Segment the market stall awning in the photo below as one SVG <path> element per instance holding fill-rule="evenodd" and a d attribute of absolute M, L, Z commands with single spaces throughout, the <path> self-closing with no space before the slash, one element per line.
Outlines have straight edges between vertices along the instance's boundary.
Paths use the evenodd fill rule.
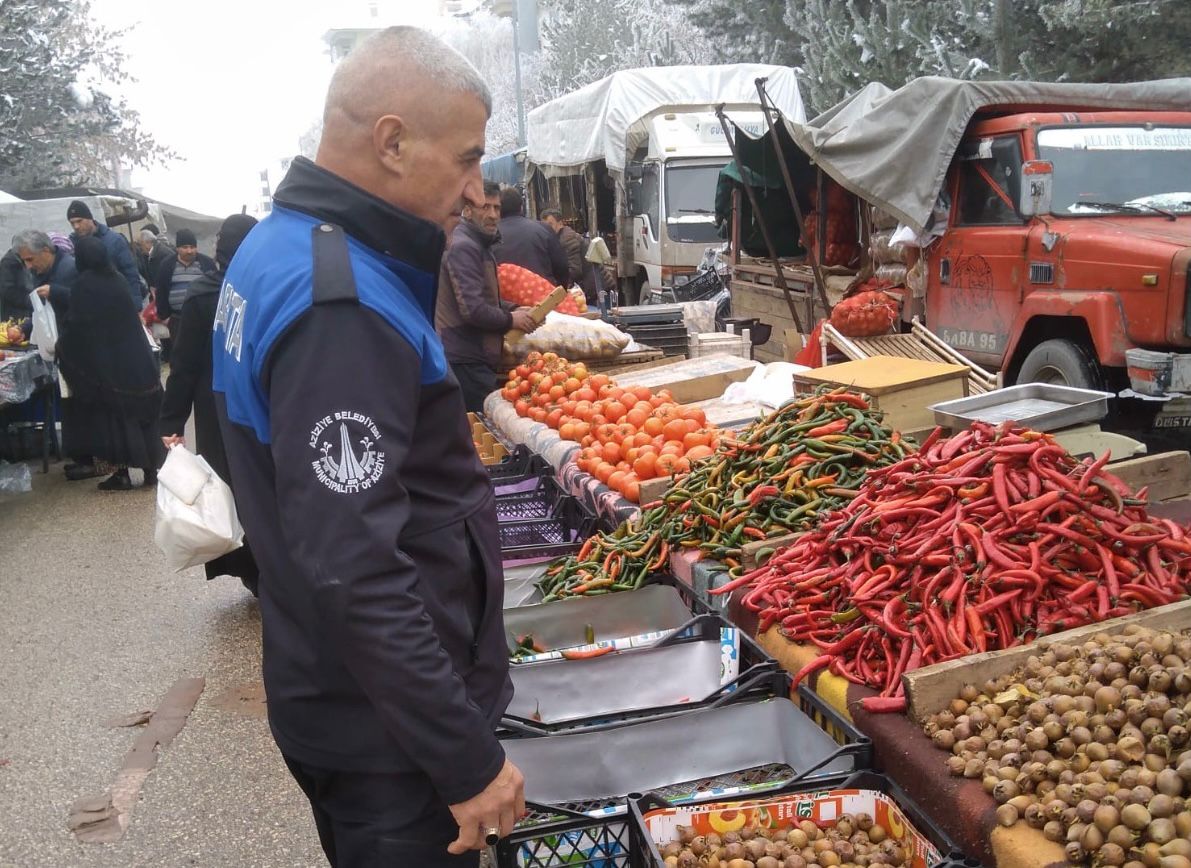
<path fill-rule="evenodd" d="M 481 171 L 485 180 L 512 186 L 516 186 L 524 183 L 525 161 L 525 148 L 519 150 L 487 159 L 482 162 Z"/>
<path fill-rule="evenodd" d="M 656 67 L 621 71 L 536 108 L 528 114 L 527 151 L 530 160 L 539 166 L 572 167 L 603 159 L 611 172 L 623 171 L 632 127 L 648 115 L 664 109 L 681 107 L 685 111 L 712 111 L 722 103 L 727 111 L 760 109 L 755 80 L 768 78 L 766 87 L 772 101 L 785 117 L 800 120 L 805 116 L 794 69 L 787 67 L 762 64 L 734 64 L 726 65 Z"/>
<path fill-rule="evenodd" d="M 845 188 L 897 218 L 920 233 L 925 231 L 950 164 L 970 120 L 980 111 L 1003 108 L 1007 112 L 1035 109 L 1051 111 L 1097 110 L 1191 110 L 1191 78 L 1116 84 L 1085 84 L 1008 81 L 975 82 L 923 76 L 894 91 L 875 81 L 809 122 L 801 123 L 787 113 L 785 122 L 795 142 L 819 166 Z"/>

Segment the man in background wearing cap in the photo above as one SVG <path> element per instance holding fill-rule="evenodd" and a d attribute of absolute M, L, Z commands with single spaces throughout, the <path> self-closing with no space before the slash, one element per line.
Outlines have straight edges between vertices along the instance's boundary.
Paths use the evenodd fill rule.
<path fill-rule="evenodd" d="M 72 242 L 84 237 L 95 235 L 104 243 L 114 267 L 125 279 L 136 308 L 140 310 L 145 294 L 131 247 L 123 237 L 109 228 L 106 224 L 95 220 L 87 204 L 79 200 L 74 200 L 69 204 L 67 216 L 73 230 Z"/>
<path fill-rule="evenodd" d="M 171 345 L 177 336 L 182 307 L 190 285 L 200 277 L 217 271 L 217 266 L 211 258 L 198 252 L 196 236 L 192 230 L 184 228 L 176 232 L 176 253 L 161 264 L 153 285 L 155 294 L 158 319 L 168 325 Z M 163 357 L 168 360 L 170 351 L 163 346 Z"/>

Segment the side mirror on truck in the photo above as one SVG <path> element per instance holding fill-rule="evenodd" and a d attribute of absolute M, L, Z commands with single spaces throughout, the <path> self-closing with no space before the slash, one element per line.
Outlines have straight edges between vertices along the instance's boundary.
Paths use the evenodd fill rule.
<path fill-rule="evenodd" d="M 1019 211 L 1023 216 L 1031 217 L 1050 213 L 1053 187 L 1053 163 L 1045 160 L 1031 160 L 1023 163 L 1022 170 L 1021 200 L 1019 204 Z"/>

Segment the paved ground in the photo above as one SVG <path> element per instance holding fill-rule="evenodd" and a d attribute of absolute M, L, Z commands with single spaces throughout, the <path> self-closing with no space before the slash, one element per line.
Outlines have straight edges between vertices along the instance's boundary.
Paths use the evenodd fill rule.
<path fill-rule="evenodd" d="M 57 464 L 46 477 L 35 468 L 32 493 L 0 496 L 0 811 L 0 864 L 3 868 L 127 866 L 272 866 L 279 868 L 325 865 L 303 797 L 286 772 L 263 719 L 261 703 L 234 698 L 259 682 L 259 618 L 253 598 L 229 577 L 207 583 L 199 570 L 172 574 L 153 545 L 153 490 L 106 494 L 94 490 L 95 481 L 66 483 Z M 110 785 L 139 729 L 105 729 L 109 717 L 154 707 L 177 678 L 205 676 L 206 689 L 180 735 L 165 749 L 142 791 L 125 838 L 114 844 L 78 844 L 66 826 L 69 807 L 77 797 L 102 794 Z"/>

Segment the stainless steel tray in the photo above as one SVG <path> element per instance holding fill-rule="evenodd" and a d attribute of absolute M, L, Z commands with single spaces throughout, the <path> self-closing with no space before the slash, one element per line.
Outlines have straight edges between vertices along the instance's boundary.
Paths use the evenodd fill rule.
<path fill-rule="evenodd" d="M 979 395 L 930 405 L 938 425 L 953 428 L 966 428 L 973 420 L 996 424 L 1006 421 L 1015 421 L 1039 431 L 1048 431 L 1100 420 L 1106 416 L 1111 393 L 1038 383 L 1029 383 L 1004 388 Z"/>
<path fill-rule="evenodd" d="M 563 805 L 623 797 L 629 793 L 655 790 L 677 784 L 721 777 L 730 773 L 774 765 L 787 767 L 772 770 L 781 784 L 813 770 L 814 775 L 855 770 L 855 757 L 840 753 L 840 746 L 789 700 L 775 699 L 701 710 L 669 718 L 598 731 L 533 738 L 507 739 L 501 742 L 509 759 L 524 773 L 526 800 L 545 805 Z M 748 734 L 726 739 L 725 733 Z"/>
<path fill-rule="evenodd" d="M 548 650 L 572 647 L 598 641 L 629 637 L 657 631 L 671 631 L 690 621 L 691 611 L 684 603 L 676 587 L 665 585 L 653 585 L 644 587 L 630 594 L 622 593 L 562 600 L 507 609 L 504 614 L 506 636 L 511 647 L 517 637 L 529 634 L 541 646 Z M 594 640 L 585 638 L 589 625 L 594 633 Z"/>
<path fill-rule="evenodd" d="M 720 689 L 722 646 L 719 641 L 686 641 L 671 645 L 610 654 L 590 659 L 549 661 L 512 666 L 511 675 L 515 693 L 507 711 L 509 715 L 546 724 L 556 723 L 702 701 Z"/>

